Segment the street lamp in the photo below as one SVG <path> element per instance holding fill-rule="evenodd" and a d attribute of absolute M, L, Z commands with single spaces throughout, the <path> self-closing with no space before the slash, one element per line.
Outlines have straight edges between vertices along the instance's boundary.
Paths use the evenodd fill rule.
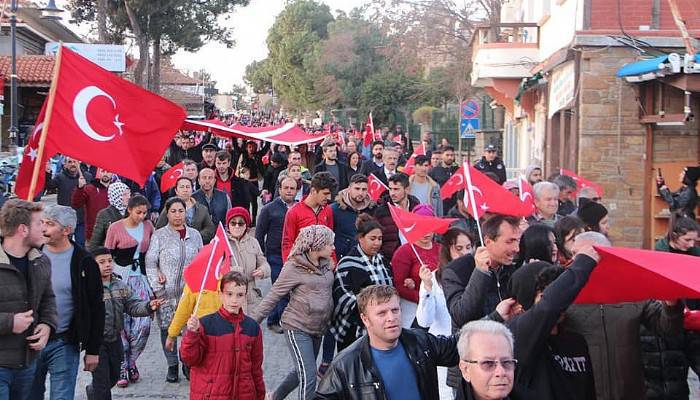
<path fill-rule="evenodd" d="M 12 70 L 11 75 L 11 91 L 10 124 L 9 133 L 10 145 L 17 145 L 18 122 L 17 119 L 17 73 L 16 34 L 16 29 L 18 4 L 17 0 L 11 0 L 10 22 L 11 38 L 11 66 Z M 47 7 L 39 10 L 42 12 L 42 19 L 47 19 L 56 21 L 61 20 L 60 13 L 64 11 L 56 7 L 55 0 L 49 0 Z"/>

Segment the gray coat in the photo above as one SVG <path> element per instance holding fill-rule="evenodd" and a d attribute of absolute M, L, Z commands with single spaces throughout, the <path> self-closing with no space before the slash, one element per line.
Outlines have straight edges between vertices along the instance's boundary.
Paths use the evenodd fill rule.
<path fill-rule="evenodd" d="M 28 267 L 29 283 L 21 272 L 11 264 L 7 255 L 0 245 L 0 367 L 11 368 L 24 368 L 36 358 L 38 352 L 30 349 L 26 338 L 31 335 L 38 324 L 43 323 L 49 326 L 53 333 L 57 326 L 57 313 L 56 302 L 51 282 L 51 266 L 49 258 L 37 249 L 31 249 L 28 254 L 29 263 Z M 14 314 L 33 310 L 34 322 L 21 334 L 13 334 Z"/>
<path fill-rule="evenodd" d="M 125 313 L 133 317 L 145 317 L 150 315 L 152 311 L 148 300 L 142 300 L 130 290 L 129 286 L 115 275 L 113 275 L 108 285 L 103 283 L 103 298 L 105 305 L 105 315 L 104 338 L 104 342 L 113 342 L 120 339 L 120 332 L 123 328 L 123 322 Z"/>

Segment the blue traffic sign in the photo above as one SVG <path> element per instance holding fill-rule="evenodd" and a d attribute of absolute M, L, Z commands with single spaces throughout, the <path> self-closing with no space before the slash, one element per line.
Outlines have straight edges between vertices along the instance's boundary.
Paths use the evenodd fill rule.
<path fill-rule="evenodd" d="M 471 99 L 462 104 L 462 119 L 474 119 L 479 117 L 480 107 L 477 101 L 473 99 Z"/>
<path fill-rule="evenodd" d="M 476 136 L 476 131 L 480 129 L 480 118 L 474 118 L 468 119 L 463 117 L 460 122 L 460 137 L 466 139 L 474 139 Z"/>

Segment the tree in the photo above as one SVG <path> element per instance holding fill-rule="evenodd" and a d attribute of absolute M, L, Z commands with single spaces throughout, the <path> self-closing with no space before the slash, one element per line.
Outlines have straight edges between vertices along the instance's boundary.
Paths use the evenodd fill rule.
<path fill-rule="evenodd" d="M 393 125 L 396 121 L 396 113 L 411 104 L 414 100 L 417 93 L 416 86 L 418 82 L 417 78 L 407 75 L 400 71 L 394 71 L 386 69 L 369 77 L 362 86 L 359 101 L 361 116 L 367 112 L 372 111 L 374 119 L 388 125 Z"/>
<path fill-rule="evenodd" d="M 269 66 L 269 59 L 265 59 L 261 61 L 254 61 L 246 66 L 244 78 L 245 83 L 251 87 L 254 93 L 260 94 L 265 93 L 269 93 L 273 90 L 272 83 L 272 73 Z"/>
<path fill-rule="evenodd" d="M 268 65 L 272 80 L 272 85 L 276 93 L 285 105 L 293 109 L 311 109 L 317 107 L 320 103 L 315 91 L 316 71 L 316 49 L 320 42 L 328 37 L 328 24 L 333 21 L 333 17 L 328 6 L 312 0 L 299 0 L 288 4 L 282 12 L 276 19 L 268 34 L 267 43 L 269 52 Z"/>

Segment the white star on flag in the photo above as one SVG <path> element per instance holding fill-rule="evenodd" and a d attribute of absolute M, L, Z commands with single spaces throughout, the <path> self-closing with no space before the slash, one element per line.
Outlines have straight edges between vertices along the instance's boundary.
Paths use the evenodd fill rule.
<path fill-rule="evenodd" d="M 34 162 L 37 157 L 37 149 L 33 148 L 30 148 L 29 151 L 28 155 L 32 162 Z"/>

